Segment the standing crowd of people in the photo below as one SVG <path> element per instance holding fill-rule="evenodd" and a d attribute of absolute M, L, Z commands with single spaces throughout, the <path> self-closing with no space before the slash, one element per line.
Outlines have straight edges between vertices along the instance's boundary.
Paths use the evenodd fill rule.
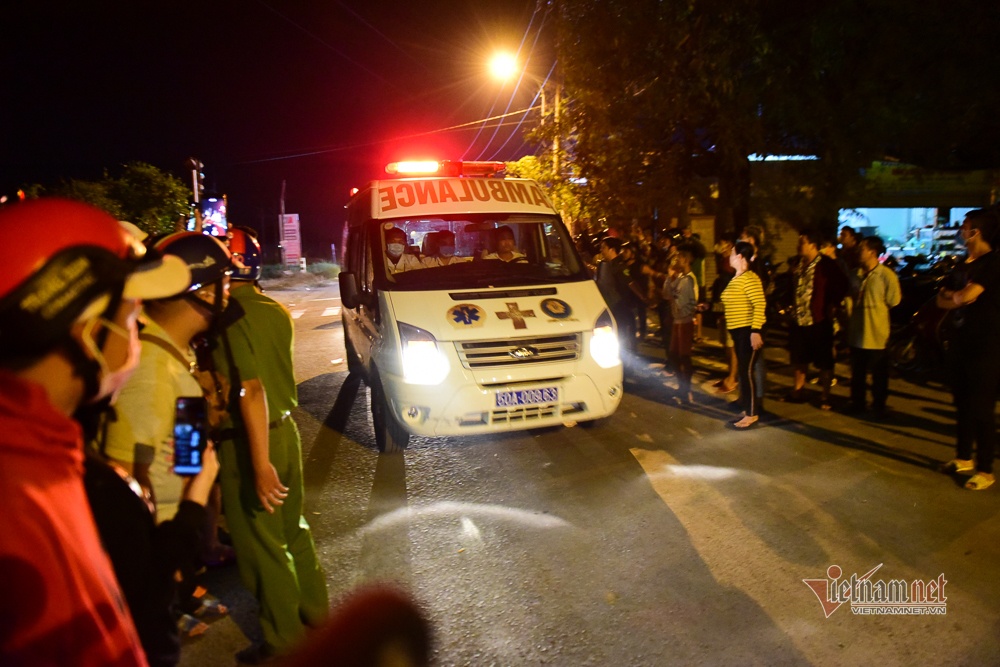
<path fill-rule="evenodd" d="M 177 665 L 185 610 L 196 613 L 205 601 L 196 586 L 198 568 L 226 550 L 217 537 L 220 512 L 224 515 L 242 582 L 259 602 L 263 641 L 238 654 L 240 662 L 257 664 L 292 654 L 310 629 L 325 626 L 330 611 L 327 584 L 303 510 L 302 444 L 292 413 L 298 400 L 293 365 L 294 328 L 289 313 L 259 288 L 263 254 L 252 230 L 234 226 L 224 240 L 191 231 L 142 240 L 135 229 L 83 203 L 45 199 L 0 208 L 0 432 L 0 482 L 8 503 L 0 518 L 1 657 L 9 665 Z M 706 249 L 690 230 L 629 240 L 605 235 L 594 248 L 582 247 L 585 260 L 596 260 L 596 282 L 617 323 L 626 359 L 637 354 L 637 340 L 647 335 L 647 309 L 659 313 L 660 333 L 680 403 L 692 403 L 693 346 L 700 337 L 702 314 L 715 309 L 729 372 L 712 387 L 721 395 L 739 390 L 736 430 L 757 426 L 763 413 L 768 276 L 762 256 L 763 230 L 749 225 L 736 240 L 715 246 L 719 275 L 708 292 L 704 285 Z M 838 325 L 849 352 L 851 372 L 849 413 L 866 412 L 869 387 L 876 416 L 888 411 L 890 310 L 901 302 L 900 280 L 879 259 L 886 253 L 882 239 L 843 228 L 838 252 L 810 230 L 801 234 L 792 279 L 788 342 L 794 378 L 788 401 L 803 401 L 809 367 L 819 370 L 820 408 L 829 410 Z M 992 335 L 1000 328 L 1000 211 L 996 207 L 969 211 L 960 230 L 968 255 L 935 298 L 937 307 L 948 312 L 953 336 L 948 351 L 957 421 L 956 457 L 943 466 L 945 472 L 969 476 L 964 488 L 981 491 L 993 485 L 1000 356 Z M 194 472 L 178 474 L 175 464 L 175 420 L 181 403 L 203 399 L 210 440 L 198 453 Z M 497 255 L 517 260 L 511 237 Z M 451 237 L 441 237 L 441 262 L 451 254 Z M 415 637 L 426 637 L 419 618 L 414 618 Z M 381 595 L 387 605 L 406 605 L 406 601 Z M 343 631 L 326 645 L 343 645 Z"/>
<path fill-rule="evenodd" d="M 646 337 L 647 309 L 657 312 L 667 365 L 665 372 L 677 378 L 677 402 L 692 403 L 692 345 L 701 339 L 701 313 L 713 311 L 729 372 L 711 386 L 718 396 L 738 391 L 739 415 L 729 423 L 740 430 L 760 424 L 767 374 L 764 357 L 771 272 L 762 256 L 764 230 L 749 224 L 735 240 L 716 243 L 717 278 L 707 291 L 704 284 L 705 248 L 690 229 L 632 235 L 628 240 L 607 234 L 596 241 L 597 252 L 583 242 L 580 252 L 593 268 L 596 281 L 617 322 L 627 376 L 636 369 L 637 342 Z M 880 236 L 860 236 L 853 227 L 843 226 L 836 241 L 808 228 L 800 233 L 797 254 L 790 262 L 789 293 L 785 310 L 792 377 L 791 389 L 780 398 L 789 403 L 807 403 L 807 376 L 813 367 L 818 374 L 820 410 L 834 409 L 831 390 L 837 358 L 847 355 L 850 369 L 849 401 L 841 410 L 850 416 L 870 412 L 877 418 L 888 418 L 890 362 L 887 350 L 891 332 L 890 311 L 902 301 L 902 290 L 895 271 L 883 263 L 887 248 Z M 968 212 L 960 232 L 968 254 L 936 296 L 936 306 L 948 313 L 946 324 L 953 334 L 946 352 L 957 421 L 957 456 L 942 467 L 945 472 L 969 475 L 964 488 L 983 491 L 995 482 L 993 467 L 997 439 L 995 417 L 997 392 L 1000 387 L 1000 349 L 993 345 L 992 334 L 1000 328 L 1000 259 L 995 251 L 1000 243 L 1000 211 L 997 206 Z"/>
<path fill-rule="evenodd" d="M 291 414 L 298 402 L 293 366 L 293 322 L 286 309 L 262 293 L 259 283 L 263 257 L 252 229 L 235 227 L 222 239 L 191 231 L 142 240 L 136 228 L 86 204 L 45 198 L 0 208 L 0 258 L 6 267 L 0 278 L 0 484 L 8 503 L 0 518 L 0 618 L 0 662 L 6 665 L 177 665 L 186 619 L 206 602 L 197 584 L 197 571 L 227 548 L 218 541 L 221 510 L 242 582 L 257 599 L 263 640 L 236 654 L 242 663 L 316 664 L 316 641 L 296 660 L 295 654 L 310 628 L 330 628 L 327 584 L 304 513 L 301 438 Z M 203 405 L 208 440 L 202 448 L 196 440 L 184 473 L 177 462 L 175 421 L 183 405 Z M 344 618 L 335 631 L 317 633 L 326 647 L 344 646 Z M 372 598 L 398 608 L 400 600 L 379 592 Z"/>

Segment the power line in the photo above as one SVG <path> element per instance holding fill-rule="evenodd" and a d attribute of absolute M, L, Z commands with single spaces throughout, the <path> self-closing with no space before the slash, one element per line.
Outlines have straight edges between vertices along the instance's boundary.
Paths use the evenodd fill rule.
<path fill-rule="evenodd" d="M 496 159 L 500 152 L 510 141 L 516 135 L 516 127 L 510 134 L 503 144 L 501 144 L 493 154 L 490 159 Z M 542 87 L 546 85 L 551 77 L 555 69 L 556 63 L 553 63 L 548 74 L 542 83 Z M 539 88 L 539 91 L 535 93 L 535 96 L 531 104 L 534 105 L 541 93 L 542 89 L 543 88 Z M 528 115 L 528 110 L 517 124 L 518 127 L 524 123 Z M 522 142 L 522 146 L 524 146 L 526 142 Z"/>
<path fill-rule="evenodd" d="M 418 61 L 409 53 L 401 47 L 393 40 L 355 11 L 349 7 L 343 2 L 337 1 L 338 5 L 379 36 L 412 61 L 427 71 L 427 68 L 425 64 Z"/>
<path fill-rule="evenodd" d="M 261 5 L 322 45 L 357 67 L 370 74 L 388 85 L 395 86 L 391 82 L 370 69 L 361 63 L 354 59 L 297 23 L 289 17 L 283 14 L 262 0 L 257 0 Z"/>
<path fill-rule="evenodd" d="M 533 110 L 541 108 L 538 106 L 533 106 L 528 108 L 469 122 L 419 133 L 381 140 L 314 150 L 253 160 L 248 160 L 232 163 L 236 164 L 253 164 L 277 161 L 337 152 L 382 144 L 389 142 L 415 138 L 440 133 L 454 131 L 477 125 L 484 124 L 520 114 L 526 114 Z M 501 123 L 497 126 L 508 125 L 520 125 L 521 121 L 515 123 Z"/>
<path fill-rule="evenodd" d="M 536 5 L 517 51 L 517 56 L 520 56 L 522 50 L 541 7 L 541 3 Z M 479 140 L 483 131 L 487 127 L 483 126 L 476 134 L 473 138 L 468 147 L 463 153 L 463 159 L 469 153 Z M 509 110 L 517 90 L 524 75 L 524 70 L 522 70 L 518 83 L 515 87 L 507 104 L 505 111 Z M 497 94 L 490 108 L 491 114 L 496 108 L 501 95 L 502 89 Z M 545 17 L 547 12 L 542 15 L 542 24 L 544 24 Z M 495 132 L 494 135 L 486 145 L 488 147 L 495 136 Z M 542 31 L 540 26 L 535 41 L 537 44 L 537 36 Z M 480 152 L 479 158 L 481 158 L 485 148 Z"/>
<path fill-rule="evenodd" d="M 507 105 L 505 111 L 509 110 L 514 101 L 517 91 L 519 90 L 527 72 L 527 68 L 530 61 L 530 53 L 534 52 L 535 47 L 541 34 L 542 29 L 544 25 L 546 14 L 543 14 L 542 19 L 536 32 L 534 40 L 524 67 L 521 72 Z M 482 159 L 486 151 L 493 143 L 497 136 L 499 128 L 495 128 L 493 134 L 480 152 L 478 159 Z M 494 154 L 494 156 L 503 148 L 513 135 L 515 131 L 512 131 L 507 140 Z M 527 33 L 522 41 L 522 45 L 519 49 L 519 54 L 523 47 L 524 41 L 527 37 Z M 530 31 L 530 23 L 528 29 Z M 537 99 L 537 92 L 535 98 Z"/>

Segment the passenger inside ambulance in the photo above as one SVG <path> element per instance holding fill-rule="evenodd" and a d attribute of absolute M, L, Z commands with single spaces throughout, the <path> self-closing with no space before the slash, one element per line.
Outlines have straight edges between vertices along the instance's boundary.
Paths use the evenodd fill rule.
<path fill-rule="evenodd" d="M 387 268 L 390 275 L 423 267 L 418 257 L 407 252 L 408 238 L 405 231 L 397 227 L 392 227 L 385 231 L 385 251 Z"/>
<path fill-rule="evenodd" d="M 448 229 L 439 231 L 427 233 L 424 237 L 423 244 L 423 252 L 422 265 L 428 268 L 432 268 L 471 261 L 471 257 L 456 256 L 456 234 Z"/>
<path fill-rule="evenodd" d="M 488 260 L 500 260 L 506 262 L 513 262 L 524 263 L 528 261 L 526 255 L 519 251 L 516 246 L 515 235 L 513 230 L 510 226 L 504 225 L 497 228 L 495 232 L 496 244 L 496 251 L 483 254 L 483 259 Z"/>
<path fill-rule="evenodd" d="M 444 217 L 401 219 L 380 223 L 378 243 L 385 248 L 385 277 L 394 289 L 449 289 L 522 284 L 541 284 L 554 281 L 575 280 L 583 270 L 572 250 L 572 239 L 542 216 L 521 215 L 505 216 L 501 221 L 493 214 L 467 214 Z M 409 244 L 417 244 L 419 255 L 407 250 Z"/>

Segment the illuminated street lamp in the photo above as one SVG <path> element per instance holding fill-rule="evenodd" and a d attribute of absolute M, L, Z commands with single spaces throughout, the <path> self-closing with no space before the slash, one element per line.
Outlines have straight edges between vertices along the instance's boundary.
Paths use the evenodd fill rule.
<path fill-rule="evenodd" d="M 561 166 L 560 161 L 560 140 L 561 132 L 560 123 L 562 90 L 558 80 L 555 84 L 553 111 L 553 134 L 552 147 L 553 175 L 555 179 L 559 180 Z M 489 71 L 494 78 L 504 81 L 512 79 L 519 71 L 519 66 L 516 57 L 508 53 L 501 52 L 494 55 L 489 62 Z M 540 125 L 545 126 L 546 106 L 546 81 L 532 75 L 525 70 L 521 70 L 521 76 L 526 76 L 540 86 L 539 92 L 541 105 Z"/>
<path fill-rule="evenodd" d="M 496 53 L 489 63 L 489 69 L 492 76 L 497 79 L 505 81 L 513 77 L 517 70 L 517 62 L 515 57 L 508 53 Z"/>

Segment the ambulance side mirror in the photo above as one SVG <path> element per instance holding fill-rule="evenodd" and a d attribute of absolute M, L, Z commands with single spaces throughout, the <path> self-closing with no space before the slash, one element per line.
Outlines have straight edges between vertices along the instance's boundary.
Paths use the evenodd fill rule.
<path fill-rule="evenodd" d="M 355 274 L 348 272 L 341 272 L 339 275 L 340 295 L 343 306 L 350 309 L 356 309 L 361 303 L 359 296 Z"/>

